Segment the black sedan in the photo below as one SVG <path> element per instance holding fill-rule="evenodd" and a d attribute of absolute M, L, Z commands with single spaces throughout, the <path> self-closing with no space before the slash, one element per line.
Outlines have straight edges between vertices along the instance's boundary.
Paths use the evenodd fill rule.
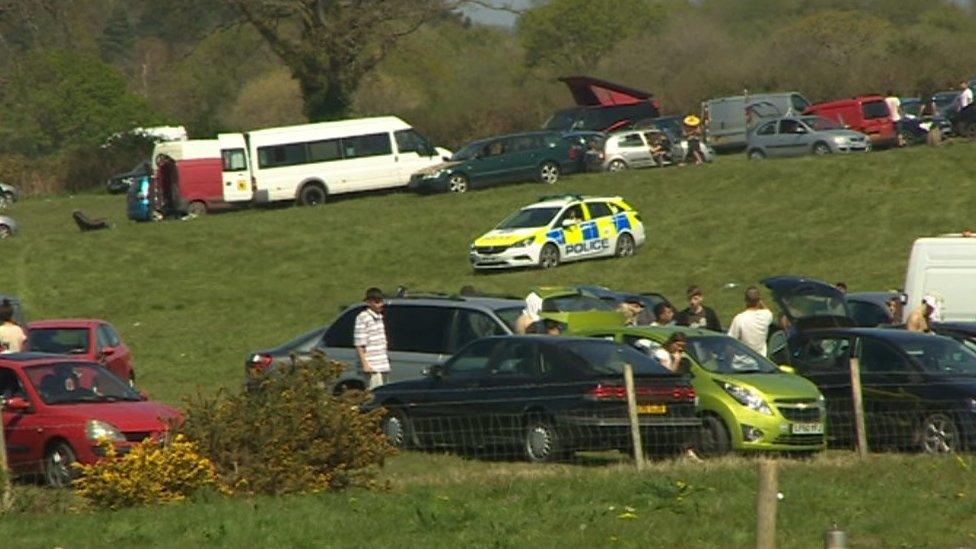
<path fill-rule="evenodd" d="M 134 182 L 151 174 L 150 165 L 146 162 L 140 162 L 131 170 L 113 176 L 107 181 L 106 188 L 109 194 L 123 194 L 127 192 Z"/>
<path fill-rule="evenodd" d="M 696 395 L 687 377 L 667 370 L 655 360 L 627 346 L 604 340 L 545 336 L 503 336 L 480 339 L 465 347 L 441 367 L 433 366 L 427 378 L 390 384 L 375 389 L 369 408 L 384 406 L 388 412 L 382 426 L 391 444 L 398 447 L 429 448 L 443 446 L 465 449 L 494 449 L 535 462 L 560 460 L 576 451 L 621 449 L 628 452 L 631 446 L 623 376 L 624 363 L 630 363 L 634 368 L 638 417 L 646 449 L 672 452 L 684 446 L 699 430 L 701 423 L 694 415 Z"/>
<path fill-rule="evenodd" d="M 850 361 L 853 356 L 859 359 L 868 443 L 872 449 L 887 448 L 942 453 L 971 449 L 976 441 L 976 353 L 954 339 L 937 335 L 878 328 L 830 328 L 804 331 L 790 342 L 791 365 L 801 374 L 814 382 L 826 398 L 828 417 L 827 431 L 829 444 L 850 446 L 855 438 L 850 375 Z"/>

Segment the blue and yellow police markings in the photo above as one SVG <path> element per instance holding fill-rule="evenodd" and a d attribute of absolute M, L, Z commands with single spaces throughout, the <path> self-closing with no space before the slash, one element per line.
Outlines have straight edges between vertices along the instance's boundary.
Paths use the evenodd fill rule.
<path fill-rule="evenodd" d="M 631 223 L 626 212 L 622 212 L 613 216 L 613 220 L 616 230 L 618 233 L 624 230 L 631 228 Z"/>
<path fill-rule="evenodd" d="M 610 238 L 606 237 L 601 238 L 597 221 L 592 220 L 581 223 L 578 231 L 571 231 L 567 238 L 565 229 L 550 231 L 547 236 L 558 233 L 558 237 L 552 239 L 563 248 L 563 255 L 568 257 L 597 254 L 610 249 Z"/>

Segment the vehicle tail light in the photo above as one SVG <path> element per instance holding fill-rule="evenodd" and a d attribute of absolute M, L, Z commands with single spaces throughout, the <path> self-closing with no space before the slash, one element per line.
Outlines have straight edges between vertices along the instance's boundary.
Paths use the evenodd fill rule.
<path fill-rule="evenodd" d="M 267 371 L 273 362 L 273 358 L 269 355 L 265 354 L 254 354 L 249 361 L 249 369 L 251 374 L 255 376 L 262 374 Z"/>
<path fill-rule="evenodd" d="M 696 393 L 693 387 L 689 386 L 636 386 L 634 395 L 639 399 L 666 399 L 682 401 L 696 399 Z M 627 397 L 625 385 L 609 385 L 599 384 L 586 392 L 585 398 L 598 401 L 624 401 Z"/>

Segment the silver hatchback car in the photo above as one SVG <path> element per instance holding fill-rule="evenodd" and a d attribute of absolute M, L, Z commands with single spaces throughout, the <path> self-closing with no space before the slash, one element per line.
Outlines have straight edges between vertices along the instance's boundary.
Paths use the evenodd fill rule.
<path fill-rule="evenodd" d="M 778 156 L 795 156 L 811 154 L 820 156 L 833 153 L 866 152 L 871 149 L 870 142 L 865 134 L 847 129 L 833 121 L 819 116 L 802 116 L 800 117 L 785 117 L 765 122 L 749 134 L 746 152 L 748 159 L 759 159 Z"/>
<path fill-rule="evenodd" d="M 653 128 L 630 130 L 612 133 L 606 139 L 602 153 L 598 159 L 600 163 L 599 169 L 614 172 L 627 169 L 669 165 L 681 161 L 687 154 L 687 141 L 674 139 L 669 132 Z M 714 151 L 707 145 L 702 143 L 700 148 L 706 162 L 710 162 L 714 156 Z M 659 151 L 657 154 L 652 153 L 651 148 L 652 142 Z"/>

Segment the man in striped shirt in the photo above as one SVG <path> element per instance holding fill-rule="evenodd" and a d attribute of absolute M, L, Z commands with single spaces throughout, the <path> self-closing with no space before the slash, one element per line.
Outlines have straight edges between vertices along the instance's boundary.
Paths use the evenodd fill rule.
<path fill-rule="evenodd" d="M 387 341 L 383 313 L 385 305 L 383 295 L 380 289 L 374 287 L 367 289 L 365 297 L 366 308 L 356 316 L 354 331 L 354 342 L 363 372 L 369 379 L 369 389 L 373 389 L 385 383 L 387 374 L 390 370 L 390 364 L 387 352 Z"/>

